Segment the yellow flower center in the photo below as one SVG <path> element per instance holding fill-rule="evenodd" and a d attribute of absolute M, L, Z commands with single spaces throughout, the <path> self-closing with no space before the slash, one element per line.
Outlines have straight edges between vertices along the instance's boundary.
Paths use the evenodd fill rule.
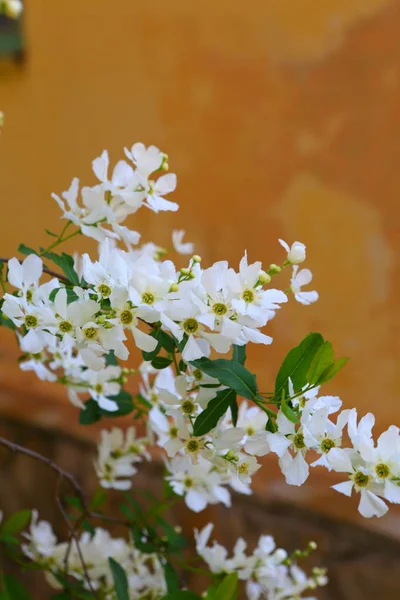
<path fill-rule="evenodd" d="M 100 284 L 98 287 L 98 291 L 103 298 L 107 298 L 111 295 L 112 291 L 110 287 L 108 285 L 104 284 Z"/>
<path fill-rule="evenodd" d="M 183 326 L 184 331 L 188 334 L 194 334 L 199 328 L 199 324 L 197 320 L 193 318 L 189 318 L 184 321 Z"/>
<path fill-rule="evenodd" d="M 28 328 L 35 328 L 38 324 L 38 320 L 36 316 L 32 315 L 26 315 L 25 320 L 25 326 Z"/>
<path fill-rule="evenodd" d="M 67 321 L 61 321 L 59 325 L 59 329 L 62 333 L 66 333 L 70 332 L 73 328 L 73 325 Z"/>
<path fill-rule="evenodd" d="M 212 308 L 214 313 L 219 316 L 222 316 L 227 313 L 228 309 L 226 305 L 222 303 L 215 303 Z"/>
<path fill-rule="evenodd" d="M 121 312 L 120 317 L 120 321 L 125 325 L 129 325 L 133 320 L 133 315 L 131 311 L 129 310 L 125 310 Z"/>
<path fill-rule="evenodd" d="M 250 303 L 254 301 L 254 292 L 251 290 L 249 289 L 245 289 L 242 294 L 242 298 L 246 303 Z"/>
<path fill-rule="evenodd" d="M 93 327 L 88 327 L 84 329 L 83 332 L 85 336 L 88 340 L 96 339 L 98 331 L 97 328 Z"/>
<path fill-rule="evenodd" d="M 143 293 L 141 298 L 143 303 L 149 305 L 153 304 L 155 300 L 155 296 L 151 293 L 150 292 L 147 292 Z"/>

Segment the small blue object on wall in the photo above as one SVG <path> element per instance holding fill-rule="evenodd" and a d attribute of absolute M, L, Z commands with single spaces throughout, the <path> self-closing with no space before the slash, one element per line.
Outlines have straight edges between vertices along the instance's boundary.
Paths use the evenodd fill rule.
<path fill-rule="evenodd" d="M 0 56 L 6 55 L 14 57 L 18 60 L 23 59 L 24 49 L 24 43 L 21 25 L 21 19 L 15 19 L 9 18 L 3 14 L 0 14 Z"/>

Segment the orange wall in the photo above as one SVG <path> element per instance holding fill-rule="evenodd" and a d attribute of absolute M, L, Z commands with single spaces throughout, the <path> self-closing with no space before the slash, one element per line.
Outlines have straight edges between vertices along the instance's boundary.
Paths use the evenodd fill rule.
<path fill-rule="evenodd" d="M 236 264 L 246 247 L 251 259 L 279 262 L 283 255 L 275 239 L 303 240 L 309 247 L 309 264 L 322 300 L 311 308 L 293 305 L 276 318 L 272 328 L 277 341 L 270 349 L 252 349 L 250 365 L 261 374 L 266 389 L 284 353 L 310 330 L 319 330 L 335 344 L 338 355 L 350 355 L 353 359 L 329 390 L 339 392 L 347 405 L 377 411 L 380 426 L 400 421 L 399 332 L 399 286 L 400 106 L 400 2 L 379 0 L 264 0 L 244 2 L 171 0 L 164 2 L 85 0 L 27 0 L 25 23 L 28 51 L 24 68 L 0 60 L 0 104 L 6 115 L 6 125 L 0 139 L 1 226 L 1 254 L 12 254 L 19 240 L 32 245 L 44 242 L 43 226 L 57 230 L 59 212 L 49 193 L 65 189 L 73 175 L 91 181 L 90 162 L 106 147 L 119 160 L 123 146 L 138 140 L 157 145 L 169 154 L 171 170 L 179 174 L 179 186 L 175 198 L 181 205 L 180 213 L 156 216 L 144 210 L 130 224 L 164 245 L 173 226 L 187 229 L 205 263 L 226 257 Z"/>

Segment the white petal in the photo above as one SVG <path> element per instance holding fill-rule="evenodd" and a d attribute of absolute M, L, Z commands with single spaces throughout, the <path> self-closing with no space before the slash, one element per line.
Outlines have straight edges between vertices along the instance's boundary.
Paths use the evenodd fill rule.
<path fill-rule="evenodd" d="M 23 273 L 24 281 L 27 286 L 37 284 L 42 274 L 43 268 L 43 262 L 41 258 L 34 254 L 30 254 L 24 261 L 22 266 L 23 268 Z"/>
<path fill-rule="evenodd" d="M 92 161 L 92 166 L 94 173 L 98 179 L 102 182 L 107 182 L 107 174 L 109 163 L 108 151 L 104 150 L 101 155 L 101 156 Z"/>
<path fill-rule="evenodd" d="M 353 470 L 352 466 L 351 461 L 348 455 L 343 449 L 337 448 L 332 448 L 328 455 L 328 461 L 334 471 L 338 472 L 351 473 Z"/>
<path fill-rule="evenodd" d="M 353 483 L 351 480 L 349 480 L 332 486 L 331 487 L 340 493 L 341 493 L 349 497 L 352 495 Z"/>
<path fill-rule="evenodd" d="M 388 510 L 388 508 L 384 501 L 375 494 L 369 490 L 362 489 L 361 492 L 361 496 L 359 505 L 358 509 L 361 515 L 367 518 L 370 518 L 374 516 L 380 517 L 384 515 Z"/>
<path fill-rule="evenodd" d="M 290 485 L 294 485 L 299 486 L 303 484 L 307 479 L 309 475 L 309 466 L 301 452 L 298 452 L 295 457 L 291 460 L 285 461 L 283 456 L 280 460 L 284 465 L 282 469 L 284 473 L 286 478 L 286 482 Z"/>
<path fill-rule="evenodd" d="M 171 173 L 160 176 L 155 185 L 155 188 L 157 195 L 164 195 L 174 191 L 176 187 L 177 181 L 176 174 Z"/>
<path fill-rule="evenodd" d="M 138 348 L 147 352 L 152 352 L 157 346 L 157 342 L 154 338 L 135 327 L 132 327 L 131 329 L 136 344 Z"/>
<path fill-rule="evenodd" d="M 386 480 L 385 482 L 384 491 L 384 498 L 387 500 L 392 503 L 400 504 L 400 486 L 399 486 L 395 483 L 391 482 L 390 480 Z"/>
<path fill-rule="evenodd" d="M 206 508 L 207 504 L 207 499 L 205 495 L 195 490 L 192 489 L 188 491 L 185 497 L 185 502 L 189 509 L 196 513 L 200 512 Z"/>
<path fill-rule="evenodd" d="M 22 289 L 23 285 L 23 268 L 19 261 L 14 257 L 9 260 L 8 265 L 8 280 L 10 284 L 14 287 L 18 289 Z"/>

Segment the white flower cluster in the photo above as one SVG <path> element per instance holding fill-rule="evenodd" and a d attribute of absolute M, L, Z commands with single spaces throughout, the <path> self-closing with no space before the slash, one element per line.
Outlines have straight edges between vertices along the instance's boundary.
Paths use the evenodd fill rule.
<path fill-rule="evenodd" d="M 109 532 L 101 528 L 96 528 L 92 536 L 85 531 L 79 538 L 79 553 L 77 543 L 58 542 L 50 523 L 38 519 L 38 511 L 33 511 L 29 531 L 23 535 L 27 541 L 21 546 L 24 554 L 46 571 L 48 583 L 56 589 L 61 587 L 55 575 L 65 573 L 65 557 L 68 556 L 68 573 L 88 589 L 88 576 L 92 588 L 101 593 L 105 600 L 115 600 L 114 583 L 109 558 L 117 562 L 124 570 L 127 576 L 129 597 L 134 600 L 138 598 L 160 600 L 167 592 L 163 559 L 152 553 L 143 553 L 138 550 L 131 539 L 117 538 L 112 537 Z M 213 524 L 209 524 L 200 531 L 195 530 L 196 552 L 205 562 L 213 574 L 224 574 L 236 572 L 240 581 L 246 581 L 246 595 L 249 600 L 281 600 L 300 599 L 303 593 L 326 584 L 327 580 L 324 569 L 314 568 L 310 577 L 296 564 L 295 557 L 306 556 L 317 547 L 312 541 L 306 552 L 297 551 L 291 556 L 284 550 L 276 547 L 274 539 L 270 536 L 261 536 L 253 554 L 246 554 L 246 542 L 240 538 L 235 545 L 233 556 L 229 559 L 227 550 L 216 542 L 211 546 L 207 546 L 213 528 Z M 86 573 L 82 564 L 82 557 L 86 567 Z M 309 595 L 306 600 L 313 600 Z"/>
<path fill-rule="evenodd" d="M 213 524 L 209 524 L 200 531 L 195 531 L 197 552 L 207 564 L 213 573 L 228 573 L 237 572 L 239 580 L 246 581 L 246 592 L 248 600 L 289 600 L 300 599 L 303 593 L 327 584 L 327 579 L 324 569 L 315 568 L 310 578 L 297 564 L 292 562 L 285 550 L 276 547 L 274 539 L 270 536 L 263 535 L 259 539 L 257 546 L 252 554 L 246 554 L 247 543 L 242 538 L 238 539 L 235 545 L 232 557 L 229 557 L 226 548 L 215 542 L 210 547 L 208 543 L 213 529 Z M 317 546 L 311 542 L 308 548 L 313 549 Z M 307 600 L 315 600 L 311 596 L 307 596 Z"/>
<path fill-rule="evenodd" d="M 178 204 L 165 199 L 164 195 L 174 191 L 176 184 L 176 174 L 163 174 L 155 180 L 150 177 L 168 170 L 168 157 L 154 146 L 146 147 L 140 143 L 135 143 L 130 150 L 125 149 L 125 154 L 131 164 L 123 160 L 119 161 L 109 177 L 109 159 L 107 151 L 103 151 L 102 155 L 94 160 L 92 164 L 94 173 L 100 183 L 92 187 L 84 186 L 79 193 L 79 179 L 73 179 L 70 188 L 59 196 L 53 193 L 53 197 L 64 212 L 64 217 L 80 228 L 83 234 L 93 238 L 100 242 L 107 238 L 123 241 L 129 247 L 133 244 L 137 244 L 140 238 L 139 234 L 121 225 L 127 216 L 134 213 L 142 206 L 146 206 L 155 212 L 164 211 L 177 211 Z"/>
<path fill-rule="evenodd" d="M 123 567 L 127 575 L 130 598 L 153 598 L 157 600 L 167 592 L 163 567 L 159 557 L 155 554 L 144 554 L 134 547 L 132 540 L 127 541 L 123 538 L 113 538 L 108 531 L 97 527 L 93 535 L 84 531 L 79 540 L 80 555 L 76 542 L 72 541 L 68 557 L 68 573 L 82 583 L 87 590 L 88 584 L 81 560 L 82 554 L 93 589 L 101 591 L 104 600 L 115 600 L 115 591 L 113 578 L 109 562 L 109 556 Z M 68 551 L 68 542 L 58 543 L 50 523 L 43 521 L 38 521 L 38 513 L 34 510 L 29 532 L 24 535 L 28 542 L 22 546 L 23 551 L 28 557 L 47 571 L 47 581 L 55 588 L 59 589 L 60 585 L 54 575 L 65 571 L 65 557 Z"/>
<path fill-rule="evenodd" d="M 143 437 L 141 438 L 136 437 L 136 431 L 134 427 L 130 427 L 124 434 L 120 428 L 113 428 L 111 431 L 101 430 L 101 442 L 99 446 L 98 459 L 96 465 L 96 471 L 102 487 L 122 490 L 126 490 L 130 489 L 132 484 L 129 478 L 133 476 L 138 472 L 134 465 L 142 461 L 143 457 L 150 461 L 150 456 L 146 449 L 148 443 L 148 439 Z"/>
<path fill-rule="evenodd" d="M 23 5 L 21 0 L 0 0 L 0 14 L 4 13 L 8 17 L 13 19 L 17 19 L 20 15 L 23 9 Z"/>

